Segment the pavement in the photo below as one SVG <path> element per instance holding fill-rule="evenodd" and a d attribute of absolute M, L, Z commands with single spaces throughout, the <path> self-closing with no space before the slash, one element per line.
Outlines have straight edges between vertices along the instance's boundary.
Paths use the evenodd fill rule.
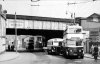
<path fill-rule="evenodd" d="M 93 58 L 92 54 L 87 53 L 86 52 L 84 56 L 88 58 L 94 59 L 94 56 Z M 100 59 L 100 56 L 98 56 L 98 59 Z"/>
<path fill-rule="evenodd" d="M 17 52 L 5 52 L 1 54 L 0 55 L 0 62 L 5 61 L 13 60 L 14 59 L 18 58 L 20 54 Z M 91 54 L 85 53 L 84 57 L 85 55 L 85 57 L 93 59 L 93 56 Z M 97 58 L 100 59 L 100 56 Z"/>
<path fill-rule="evenodd" d="M 1 54 L 0 55 L 0 62 L 5 61 L 16 59 L 18 56 L 19 58 L 19 53 L 17 52 L 5 52 Z"/>

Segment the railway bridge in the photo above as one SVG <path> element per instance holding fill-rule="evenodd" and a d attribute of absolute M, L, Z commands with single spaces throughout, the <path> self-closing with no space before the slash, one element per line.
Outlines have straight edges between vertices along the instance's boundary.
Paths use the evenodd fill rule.
<path fill-rule="evenodd" d="M 46 17 L 32 16 L 20 15 L 16 15 L 16 21 L 15 19 L 15 15 L 11 14 L 7 14 L 6 29 L 6 34 L 9 35 L 15 35 L 15 28 L 17 31 L 17 35 L 34 35 L 32 36 L 40 35 L 44 37 L 45 37 L 45 41 L 46 43 L 48 39 L 55 38 L 62 38 L 63 36 L 63 30 L 65 29 L 66 25 L 67 24 L 68 24 L 72 23 L 72 19 L 68 19 L 56 18 Z"/>

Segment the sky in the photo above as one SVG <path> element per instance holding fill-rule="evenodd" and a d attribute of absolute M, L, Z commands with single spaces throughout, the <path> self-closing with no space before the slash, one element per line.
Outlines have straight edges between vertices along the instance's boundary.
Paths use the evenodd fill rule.
<path fill-rule="evenodd" d="M 100 15 L 100 0 L 94 2 L 90 0 L 41 0 L 38 2 L 32 2 L 29 0 L 3 0 L 5 1 L 1 0 L 0 1 L 0 2 L 3 6 L 3 9 L 6 9 L 8 14 L 14 14 L 16 12 L 17 15 L 23 15 L 38 16 L 48 17 L 61 18 L 71 18 L 71 13 L 74 13 L 75 11 L 75 16 L 78 17 L 87 17 L 92 14 L 95 13 L 99 13 Z M 78 3 L 76 4 L 72 4 L 68 5 L 68 3 Z"/>
<path fill-rule="evenodd" d="M 90 0 L 39 0 L 42 1 L 92 1 Z M 29 0 L 3 0 L 6 1 L 31 1 Z M 36 0 L 31 0 L 34 1 L 38 1 Z"/>

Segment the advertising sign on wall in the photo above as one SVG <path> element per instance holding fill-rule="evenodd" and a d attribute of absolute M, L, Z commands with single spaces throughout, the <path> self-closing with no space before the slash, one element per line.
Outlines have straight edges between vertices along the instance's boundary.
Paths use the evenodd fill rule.
<path fill-rule="evenodd" d="M 10 28 L 15 28 L 15 25 L 16 23 L 16 27 L 19 28 L 24 28 L 24 21 L 20 20 L 18 20 L 15 22 L 16 21 L 12 19 L 8 19 L 7 23 L 7 27 Z"/>
<path fill-rule="evenodd" d="M 90 35 L 91 41 L 95 42 L 99 41 L 99 31 L 90 31 Z"/>

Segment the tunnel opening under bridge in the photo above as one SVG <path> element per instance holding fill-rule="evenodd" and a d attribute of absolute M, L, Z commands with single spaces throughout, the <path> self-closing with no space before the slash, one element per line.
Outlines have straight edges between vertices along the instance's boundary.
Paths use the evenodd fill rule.
<path fill-rule="evenodd" d="M 17 29 L 17 33 L 18 37 L 20 35 L 30 35 L 35 36 L 39 35 L 45 37 L 45 41 L 44 39 L 45 42 L 45 46 L 47 44 L 47 40 L 51 39 L 52 38 L 63 38 L 63 30 L 46 30 L 32 29 Z M 15 35 L 15 29 L 7 28 L 6 31 L 6 35 Z"/>

